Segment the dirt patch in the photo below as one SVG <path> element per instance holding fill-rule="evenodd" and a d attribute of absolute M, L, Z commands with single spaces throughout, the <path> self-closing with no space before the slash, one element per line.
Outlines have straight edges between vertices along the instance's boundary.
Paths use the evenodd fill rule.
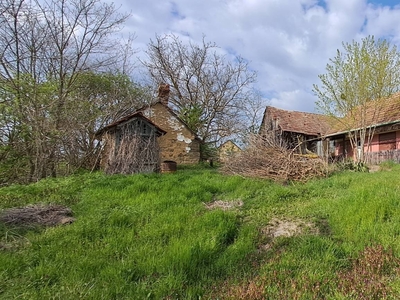
<path fill-rule="evenodd" d="M 314 223 L 298 219 L 290 220 L 285 220 L 275 218 L 270 221 L 266 227 L 262 228 L 261 232 L 270 242 L 261 246 L 261 250 L 266 250 L 270 248 L 272 244 L 274 239 L 281 236 L 288 237 L 296 236 L 304 234 L 316 234 L 314 235 L 320 234 L 319 229 Z"/>
<path fill-rule="evenodd" d="M 204 203 L 205 207 L 210 210 L 212 209 L 216 209 L 229 210 L 243 206 L 243 201 L 240 200 L 226 201 L 217 200 L 209 203 Z"/>
<path fill-rule="evenodd" d="M 381 169 L 379 165 L 371 165 L 369 166 L 368 166 L 370 174 L 371 173 L 372 173 L 380 171 L 380 169 Z"/>
<path fill-rule="evenodd" d="M 13 208 L 5 210 L 0 213 L 0 222 L 7 225 L 20 226 L 54 226 L 68 224 L 72 223 L 75 220 L 72 216 L 72 211 L 70 208 L 60 205 L 55 205 L 51 204 L 49 205 L 37 204 L 19 208 Z"/>
<path fill-rule="evenodd" d="M 305 232 L 316 234 L 318 233 L 318 229 L 313 223 L 300 220 L 288 220 L 272 219 L 266 227 L 261 231 L 265 234 L 273 238 L 281 236 L 285 236 L 289 237 L 301 234 Z"/>

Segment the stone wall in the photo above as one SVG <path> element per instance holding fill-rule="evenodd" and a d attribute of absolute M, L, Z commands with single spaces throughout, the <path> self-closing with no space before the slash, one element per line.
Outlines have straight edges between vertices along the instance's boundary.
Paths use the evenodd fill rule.
<path fill-rule="evenodd" d="M 195 164 L 199 162 L 200 158 L 200 143 L 193 132 L 187 128 L 187 126 L 179 120 L 175 114 L 163 104 L 157 103 L 143 111 L 144 116 L 149 119 L 159 127 L 167 132 L 166 134 L 158 138 L 160 149 L 160 157 L 161 161 L 170 160 L 177 162 L 179 164 Z"/>
<path fill-rule="evenodd" d="M 241 150 L 236 144 L 229 140 L 221 145 L 218 150 L 219 158 L 220 161 L 223 162 L 227 162 L 231 157 L 233 155 Z"/>

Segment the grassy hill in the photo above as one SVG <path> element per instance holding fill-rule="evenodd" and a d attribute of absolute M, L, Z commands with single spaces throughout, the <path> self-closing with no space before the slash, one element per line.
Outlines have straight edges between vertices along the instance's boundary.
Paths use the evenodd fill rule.
<path fill-rule="evenodd" d="M 31 204 L 62 204 L 72 209 L 75 220 L 73 224 L 51 227 L 40 227 L 33 224 L 22 226 L 0 224 L 0 299 L 256 299 L 389 299 L 398 299 L 400 292 L 399 268 L 400 246 L 400 166 L 392 166 L 388 170 L 371 173 L 346 172 L 303 184 L 279 185 L 268 181 L 221 175 L 216 169 L 181 169 L 173 174 L 153 174 L 125 176 L 107 176 L 101 173 L 75 175 L 67 178 L 45 180 L 26 186 L 13 186 L 0 188 L 0 208 L 22 207 Z"/>

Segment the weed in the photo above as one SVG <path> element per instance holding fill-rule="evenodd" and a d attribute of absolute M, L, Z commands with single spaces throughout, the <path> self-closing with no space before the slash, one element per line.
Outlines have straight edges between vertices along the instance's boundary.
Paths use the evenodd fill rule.
<path fill-rule="evenodd" d="M 389 160 L 385 161 L 379 164 L 380 170 L 390 170 L 397 165 L 399 165 L 393 160 Z"/>
<path fill-rule="evenodd" d="M 349 170 L 349 171 L 362 172 L 368 172 L 369 170 L 368 166 L 365 163 L 361 162 L 355 162 L 352 160 L 345 160 L 347 161 L 338 162 L 336 163 L 336 167 L 339 172 Z"/>
<path fill-rule="evenodd" d="M 389 284 L 392 277 L 400 275 L 400 260 L 396 258 L 391 250 L 385 250 L 382 245 L 368 246 L 361 252 L 359 256 L 352 264 L 350 269 L 338 273 L 338 285 L 339 289 L 346 297 L 350 297 L 356 299 L 383 299 L 388 297 L 391 293 L 391 288 Z"/>

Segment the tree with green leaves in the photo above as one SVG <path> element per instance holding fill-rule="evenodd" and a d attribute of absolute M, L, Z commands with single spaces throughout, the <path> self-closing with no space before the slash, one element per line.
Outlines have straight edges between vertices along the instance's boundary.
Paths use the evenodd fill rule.
<path fill-rule="evenodd" d="M 64 128 L 63 144 L 66 146 L 65 159 L 69 164 L 75 168 L 92 168 L 98 163 L 101 150 L 100 144 L 98 144 L 96 133 L 99 129 L 133 112 L 144 105 L 151 102 L 151 93 L 145 88 L 133 82 L 128 76 L 123 74 L 103 73 L 86 72 L 81 74 L 75 82 L 73 89 L 69 96 L 69 100 L 65 109 L 69 117 L 69 125 Z"/>
<path fill-rule="evenodd" d="M 321 81 L 320 85 L 315 84 L 313 90 L 318 97 L 317 106 L 320 111 L 332 117 L 338 130 L 346 131 L 353 149 L 358 149 L 356 158 L 358 162 L 365 162 L 365 153 L 370 147 L 375 128 L 376 121 L 382 107 L 390 96 L 400 90 L 400 54 L 395 45 L 391 45 L 386 39 L 375 40 L 373 36 L 364 37 L 360 42 L 343 43 L 343 50 L 337 50 L 336 56 L 326 65 L 326 73 L 318 76 Z"/>
<path fill-rule="evenodd" d="M 119 13 L 113 4 L 103 3 L 99 0 L 5 0 L 0 2 L 0 157 L 3 164 L 0 168 L 1 177 L 10 180 L 17 177 L 21 181 L 35 181 L 47 176 L 56 176 L 59 171 L 63 172 L 71 163 L 65 160 L 65 154 L 71 151 L 67 142 L 72 128 L 80 128 L 81 124 L 71 122 L 78 114 L 77 109 L 90 99 L 76 97 L 78 84 L 82 75 L 90 71 L 96 73 L 106 72 L 118 65 L 125 64 L 124 59 L 114 35 L 120 29 L 128 15 Z M 13 164 L 17 160 L 20 164 Z"/>

